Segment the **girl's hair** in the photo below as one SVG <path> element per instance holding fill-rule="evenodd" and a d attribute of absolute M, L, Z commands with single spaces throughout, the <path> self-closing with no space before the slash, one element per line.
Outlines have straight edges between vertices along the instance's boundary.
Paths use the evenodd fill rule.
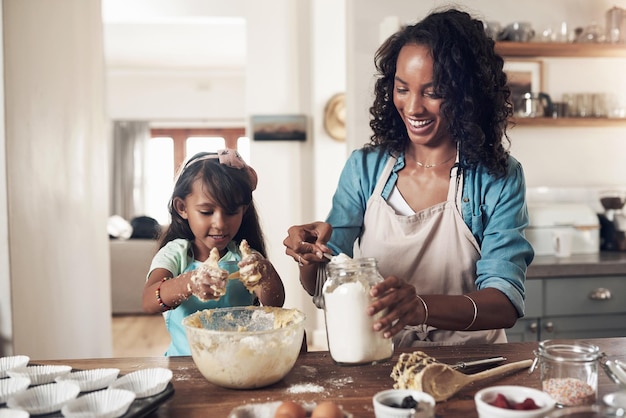
<path fill-rule="evenodd" d="M 168 204 L 171 219 L 171 223 L 165 234 L 160 238 L 159 247 L 161 248 L 174 239 L 183 238 L 191 241 L 195 239 L 187 220 L 182 218 L 175 209 L 173 201 L 176 197 L 183 199 L 191 193 L 193 183 L 198 179 L 202 180 L 205 190 L 217 204 L 229 212 L 236 212 L 242 204 L 248 206 L 243 215 L 242 223 L 233 240 L 238 243 L 243 239 L 247 240 L 250 246 L 266 257 L 266 252 L 264 236 L 260 227 L 259 219 L 252 197 L 253 186 L 250 179 L 249 167 L 235 168 L 220 163 L 218 158 L 202 158 L 218 154 L 203 152 L 194 155 L 181 170 L 176 181 L 173 192 Z"/>
<path fill-rule="evenodd" d="M 376 52 L 375 61 L 378 76 L 375 86 L 375 99 L 370 110 L 371 117 L 370 124 L 373 131 L 368 147 L 381 147 L 391 152 L 398 153 L 404 151 L 409 141 L 406 128 L 393 102 L 394 82 L 397 59 L 402 47 L 408 44 L 425 45 L 430 51 L 434 62 L 433 79 L 435 92 L 443 98 L 441 111 L 448 122 L 450 133 L 460 152 L 460 162 L 463 167 L 473 167 L 483 163 L 492 174 L 504 175 L 509 155 L 502 142 L 506 139 L 511 144 L 506 131 L 507 122 L 513 111 L 506 74 L 503 70 L 504 60 L 494 51 L 494 41 L 486 35 L 482 22 L 459 10 L 451 9 L 433 13 L 414 25 L 405 27 L 386 40 Z"/>

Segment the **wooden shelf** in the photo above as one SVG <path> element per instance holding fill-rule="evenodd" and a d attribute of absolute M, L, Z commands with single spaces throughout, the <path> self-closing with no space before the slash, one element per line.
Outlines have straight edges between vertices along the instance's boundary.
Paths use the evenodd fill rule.
<path fill-rule="evenodd" d="M 543 43 L 531 42 L 513 42 L 504 41 L 497 42 L 495 48 L 498 53 L 504 57 L 538 57 L 542 56 L 547 57 L 612 57 L 610 58 L 622 57 L 626 58 L 626 44 L 580 43 L 563 43 L 547 42 Z"/>
<path fill-rule="evenodd" d="M 549 127 L 613 127 L 611 126 L 622 127 L 626 126 L 626 118 L 549 118 L 545 117 L 533 118 L 514 118 L 512 120 L 515 126 L 526 126 Z"/>

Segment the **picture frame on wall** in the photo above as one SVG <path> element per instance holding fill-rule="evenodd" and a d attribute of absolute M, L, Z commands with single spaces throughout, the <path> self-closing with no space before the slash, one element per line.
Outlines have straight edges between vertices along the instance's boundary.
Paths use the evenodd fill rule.
<path fill-rule="evenodd" d="M 251 127 L 253 139 L 259 141 L 274 141 L 278 140 L 297 141 L 306 141 L 307 135 L 307 119 L 306 115 L 288 115 L 253 115 L 251 118 Z"/>
<path fill-rule="evenodd" d="M 520 108 L 522 100 L 524 94 L 529 92 L 535 94 L 543 91 L 542 80 L 542 61 L 538 60 L 520 60 L 516 61 L 505 61 L 504 66 L 504 70 L 507 75 L 508 85 L 511 90 L 511 100 L 515 110 Z"/>

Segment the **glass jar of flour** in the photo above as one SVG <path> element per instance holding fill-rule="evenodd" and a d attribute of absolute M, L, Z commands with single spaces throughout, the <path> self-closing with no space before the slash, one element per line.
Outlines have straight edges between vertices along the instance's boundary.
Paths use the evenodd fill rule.
<path fill-rule="evenodd" d="M 373 324 L 383 313 L 372 316 L 367 314 L 366 309 L 372 303 L 373 299 L 370 295 L 370 290 L 375 284 L 384 280 L 377 268 L 377 261 L 373 258 L 352 259 L 344 255 L 333 257 L 326 267 L 328 277 L 323 289 L 325 317 L 328 345 L 332 359 L 338 364 L 349 365 L 373 363 L 389 359 L 393 354 L 393 340 L 383 338 L 382 333 L 373 330 Z"/>

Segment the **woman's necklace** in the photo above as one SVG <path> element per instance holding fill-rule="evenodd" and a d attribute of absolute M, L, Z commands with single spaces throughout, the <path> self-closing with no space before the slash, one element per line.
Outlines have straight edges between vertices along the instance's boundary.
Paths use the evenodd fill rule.
<path fill-rule="evenodd" d="M 444 161 L 438 163 L 432 164 L 427 164 L 414 160 L 417 165 L 423 168 L 427 169 L 442 165 L 450 161 L 454 158 L 456 157 L 456 153 Z"/>

